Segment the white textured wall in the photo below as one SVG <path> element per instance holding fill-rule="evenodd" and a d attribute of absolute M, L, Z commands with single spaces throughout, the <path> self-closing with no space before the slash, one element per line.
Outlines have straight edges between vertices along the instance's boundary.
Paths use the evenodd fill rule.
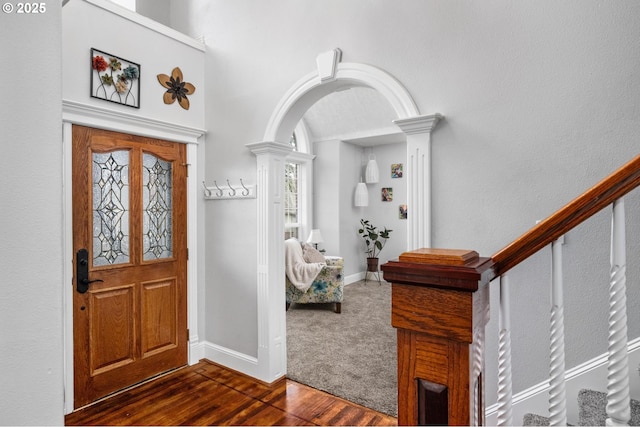
<path fill-rule="evenodd" d="M 63 425 L 62 260 L 61 256 L 62 190 L 61 99 L 61 30 L 60 1 L 47 1 L 45 13 L 38 15 L 0 14 L 0 36 L 5 41 L 0 49 L 0 56 L 7 65 L 5 77 L 0 80 L 0 92 L 4 95 L 0 106 L 2 183 L 0 187 L 0 267 L 2 287 L 0 294 L 0 375 L 3 385 L 0 389 L 0 425 Z"/>
<path fill-rule="evenodd" d="M 423 114 L 442 113 L 445 117 L 432 134 L 434 173 L 433 190 L 434 246 L 472 249 L 488 257 L 638 152 L 640 81 L 640 25 L 640 3 L 629 0 L 611 2 L 591 0 L 518 2 L 499 0 L 476 2 L 468 0 L 320 0 L 233 0 L 195 0 L 181 7 L 173 1 L 175 23 L 192 36 L 204 35 L 207 45 L 207 144 L 207 179 L 246 177 L 250 183 L 255 175 L 255 160 L 244 144 L 261 140 L 271 114 L 286 91 L 314 68 L 317 54 L 338 47 L 342 49 L 344 61 L 375 65 L 396 77 L 409 90 Z M 239 202 L 207 205 L 207 340 L 238 351 L 254 355 L 257 347 L 255 245 L 255 203 Z M 605 350 L 603 327 L 591 325 L 590 319 L 601 319 L 607 266 L 607 218 L 603 215 L 569 236 L 567 246 L 567 269 L 577 273 L 569 286 L 580 303 L 569 302 L 568 326 L 578 333 L 568 341 L 567 361 L 570 367 Z M 544 253 L 514 272 L 514 310 L 520 330 L 514 339 L 516 363 L 515 388 L 520 389 L 541 380 L 547 368 L 537 369 L 546 356 L 543 332 L 528 340 L 530 327 L 548 312 Z M 495 350 L 487 349 L 487 402 L 495 400 Z M 631 336 L 638 336 L 638 297 L 630 294 Z M 637 242 L 638 230 L 632 226 L 629 232 L 631 243 Z M 591 246 L 593 239 L 606 239 Z M 491 328 L 497 319 L 494 311 Z"/>

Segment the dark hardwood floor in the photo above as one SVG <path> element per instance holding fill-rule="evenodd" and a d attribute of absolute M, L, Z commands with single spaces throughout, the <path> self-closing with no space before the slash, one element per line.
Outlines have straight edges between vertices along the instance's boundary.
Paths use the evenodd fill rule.
<path fill-rule="evenodd" d="M 245 426 L 292 425 L 353 426 L 360 425 L 383 426 L 397 426 L 397 419 L 301 384 L 285 379 L 269 385 L 207 361 L 202 361 L 195 365 L 183 368 L 110 397 L 66 416 L 65 425 L 241 425 Z"/>

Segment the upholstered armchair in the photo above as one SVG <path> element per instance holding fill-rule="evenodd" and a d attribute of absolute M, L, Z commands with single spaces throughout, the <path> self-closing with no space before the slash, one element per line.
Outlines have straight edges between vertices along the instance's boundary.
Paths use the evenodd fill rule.
<path fill-rule="evenodd" d="M 332 256 L 324 257 L 311 246 L 305 243 L 295 241 L 296 245 L 289 245 L 290 241 L 295 239 L 289 239 L 285 247 L 285 257 L 288 264 L 286 270 L 286 309 L 288 310 L 292 303 L 306 304 L 313 303 L 335 303 L 334 311 L 341 314 L 341 304 L 343 300 L 344 279 L 343 275 L 344 261 L 342 257 Z M 296 269 L 289 264 L 297 262 L 307 262 L 303 256 L 303 261 L 299 260 L 297 247 L 303 248 L 309 264 L 316 264 L 315 268 L 319 270 L 308 287 L 301 286 L 295 272 Z M 298 265 L 298 270 L 306 268 L 306 265 Z M 289 279 L 290 274 L 294 281 Z M 312 275 L 317 270 L 312 270 Z"/>

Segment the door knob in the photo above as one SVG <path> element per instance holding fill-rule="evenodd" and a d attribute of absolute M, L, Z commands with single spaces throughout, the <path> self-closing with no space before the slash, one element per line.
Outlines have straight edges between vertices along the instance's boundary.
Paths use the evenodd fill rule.
<path fill-rule="evenodd" d="M 77 292 L 82 293 L 86 293 L 89 287 L 89 283 L 100 282 L 104 281 L 100 279 L 89 280 L 89 271 L 88 252 L 85 248 L 78 250 L 76 257 L 76 288 Z"/>
<path fill-rule="evenodd" d="M 89 285 L 90 283 L 99 282 L 103 282 L 103 280 L 102 279 L 98 279 L 90 280 L 86 278 L 85 278 L 81 280 L 81 283 L 84 285 Z"/>

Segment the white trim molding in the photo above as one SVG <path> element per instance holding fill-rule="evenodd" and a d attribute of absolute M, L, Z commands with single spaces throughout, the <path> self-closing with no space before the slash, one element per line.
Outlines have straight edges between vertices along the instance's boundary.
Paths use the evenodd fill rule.
<path fill-rule="evenodd" d="M 356 63 L 340 63 L 341 53 L 340 48 L 333 51 L 322 53 L 317 57 L 317 69 L 303 77 L 288 90 L 278 103 L 267 126 L 263 140 L 268 142 L 247 145 L 258 158 L 257 182 L 258 188 L 258 329 L 259 343 L 257 363 L 260 379 L 270 382 L 286 373 L 286 319 L 282 286 L 284 281 L 283 208 L 279 199 L 283 191 L 283 162 L 286 156 L 286 149 L 291 150 L 288 141 L 306 111 L 321 98 L 333 92 L 353 87 L 368 87 L 378 91 L 386 98 L 400 120 L 398 126 L 405 127 L 409 147 L 413 147 L 424 160 L 412 169 L 416 175 L 429 177 L 431 169 L 429 151 L 431 130 L 442 116 L 438 114 L 430 116 L 421 116 L 413 99 L 405 87 L 387 72 L 369 65 Z M 413 206 L 411 217 L 418 217 L 421 211 L 430 212 L 430 180 L 414 180 L 414 203 L 421 203 L 424 207 L 415 211 Z M 430 236 L 430 217 L 419 227 L 415 226 L 421 236 Z M 415 241 L 424 242 L 424 238 Z"/>
<path fill-rule="evenodd" d="M 200 137 L 206 134 L 205 130 L 140 116 L 138 116 L 112 109 L 91 105 L 69 100 L 63 100 L 63 121 L 85 126 L 155 138 L 176 142 L 197 144 Z"/>
<path fill-rule="evenodd" d="M 437 113 L 432 115 L 424 115 L 395 120 L 394 123 L 406 134 L 407 142 L 407 163 L 405 172 L 407 179 L 407 202 L 410 212 L 407 224 L 407 250 L 412 250 L 431 247 L 432 199 L 431 171 L 432 167 L 431 152 L 431 133 L 443 116 Z"/>
<path fill-rule="evenodd" d="M 116 111 L 65 100 L 63 106 L 63 201 L 65 208 L 63 214 L 63 254 L 65 262 L 63 271 L 64 283 L 71 284 L 73 280 L 73 269 L 72 184 L 72 128 L 73 124 L 154 138 L 162 139 L 187 144 L 187 160 L 190 169 L 187 180 L 187 207 L 189 228 L 187 233 L 187 243 L 189 250 L 187 289 L 188 307 L 188 325 L 190 335 L 188 364 L 195 364 L 202 358 L 202 348 L 199 344 L 198 323 L 198 295 L 202 273 L 199 267 L 204 265 L 204 248 L 198 237 L 203 235 L 203 199 L 201 195 L 200 186 L 204 172 L 199 165 L 204 156 L 204 144 L 199 143 L 206 131 L 127 114 Z M 64 338 L 65 358 L 64 362 L 65 414 L 72 412 L 74 399 L 73 334 L 73 286 L 66 286 L 64 296 Z"/>
<path fill-rule="evenodd" d="M 378 91 L 387 99 L 400 119 L 415 117 L 420 115 L 417 107 L 408 91 L 392 76 L 384 71 L 370 65 L 355 63 L 339 63 L 331 66 L 333 72 L 330 78 L 324 80 L 317 70 L 306 75 L 290 88 L 278 104 L 271 117 L 264 136 L 264 141 L 275 141 L 284 142 L 288 141 L 296 126 L 306 111 L 321 98 L 335 91 L 358 86 L 369 87 Z M 325 53 L 318 56 L 318 63 L 329 60 L 333 61 L 336 55 L 329 55 Z"/>
<path fill-rule="evenodd" d="M 254 376 L 263 381 L 270 383 L 286 375 L 286 340 L 285 295 L 282 288 L 285 281 L 284 264 L 284 247 L 282 237 L 284 233 L 284 167 L 287 155 L 291 154 L 293 147 L 288 144 L 267 141 L 246 145 L 257 157 L 256 187 L 257 191 L 257 263 L 258 349 L 257 368 Z"/>
<path fill-rule="evenodd" d="M 579 411 L 577 397 L 580 390 L 585 389 L 591 389 L 606 393 L 607 382 L 608 353 L 605 353 L 570 369 L 565 374 L 567 402 L 567 422 L 577 426 L 579 419 Z M 539 383 L 525 390 L 514 394 L 512 407 L 513 419 L 516 424 L 521 423 L 526 413 L 533 413 L 545 416 L 549 416 L 549 400 L 550 384 L 548 380 Z M 640 338 L 636 338 L 628 343 L 628 354 L 630 366 L 640 366 Z M 494 403 L 485 409 L 486 419 L 486 425 L 497 425 L 498 404 Z M 636 397 L 640 392 L 640 376 L 636 374 L 629 375 L 631 395 Z"/>
<path fill-rule="evenodd" d="M 193 39 L 178 31 L 157 22 L 149 18 L 134 12 L 122 6 L 107 0 L 83 0 L 86 2 L 110 12 L 139 25 L 175 40 L 193 48 L 204 52 L 206 48 L 204 44 L 197 40 Z M 63 6 L 67 3 L 64 1 Z"/>

